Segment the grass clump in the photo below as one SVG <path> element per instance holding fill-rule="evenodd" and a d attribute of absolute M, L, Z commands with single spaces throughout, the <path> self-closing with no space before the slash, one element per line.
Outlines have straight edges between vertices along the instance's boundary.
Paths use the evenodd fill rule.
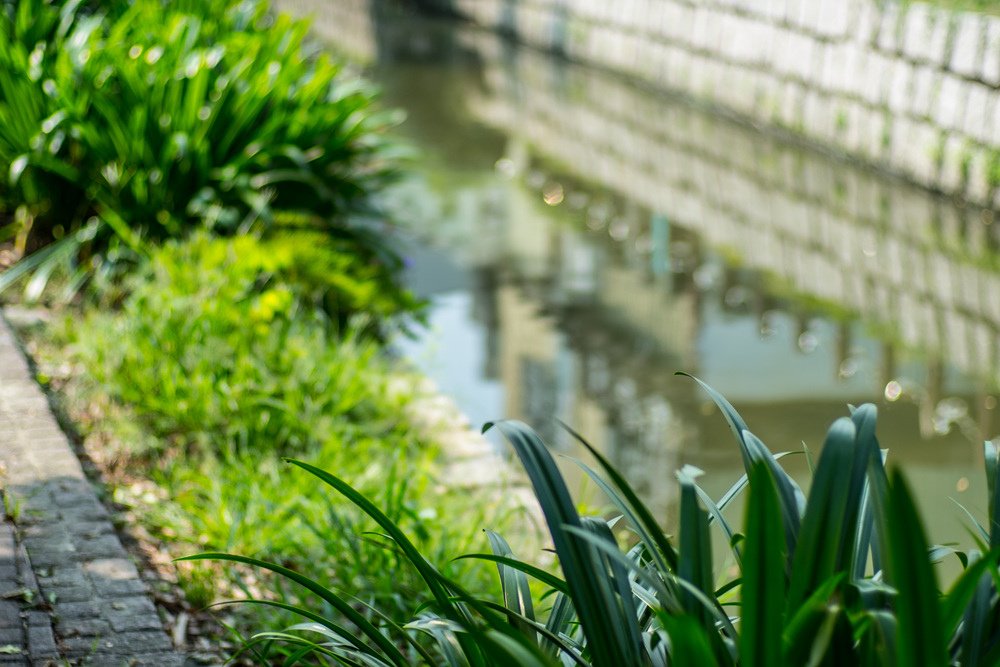
<path fill-rule="evenodd" d="M 322 235 L 287 235 L 261 241 L 249 236 L 221 240 L 201 233 L 185 243 L 168 243 L 131 282 L 129 293 L 118 310 L 92 310 L 76 330 L 74 344 L 91 378 L 108 389 L 112 398 L 134 409 L 156 444 L 148 447 L 219 452 L 224 449 L 285 454 L 318 446 L 345 421 L 366 425 L 373 432 L 391 428 L 400 418 L 385 386 L 389 378 L 376 341 L 362 335 L 365 323 L 347 328 L 348 319 L 364 316 L 373 324 L 398 313 L 411 297 L 377 280 L 366 265 L 348 252 L 324 244 Z"/>

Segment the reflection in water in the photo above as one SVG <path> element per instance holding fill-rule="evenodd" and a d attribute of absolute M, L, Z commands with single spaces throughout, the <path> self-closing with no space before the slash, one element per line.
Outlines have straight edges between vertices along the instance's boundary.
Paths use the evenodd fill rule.
<path fill-rule="evenodd" d="M 967 540 L 949 496 L 982 510 L 979 442 L 998 433 L 996 392 L 1000 383 L 1000 273 L 997 268 L 998 228 L 990 212 L 971 209 L 665 96 L 450 23 L 398 21 L 355 0 L 338 10 L 361 12 L 370 27 L 369 55 L 388 102 L 410 113 L 404 130 L 424 152 L 412 176 L 394 191 L 390 204 L 397 216 L 412 223 L 424 245 L 414 250 L 412 280 L 435 303 L 428 335 L 399 345 L 455 398 L 475 423 L 505 415 L 529 421 L 560 450 L 576 452 L 551 418 L 559 417 L 593 440 L 659 511 L 669 513 L 677 492 L 672 473 L 686 462 L 706 469 L 705 487 L 717 496 L 738 476 L 740 463 L 727 427 L 690 380 L 673 375 L 678 369 L 696 373 L 729 397 L 772 450 L 818 450 L 828 423 L 846 412 L 846 404 L 873 400 L 879 405 L 881 438 L 920 489 L 935 540 Z M 806 456 L 786 458 L 789 469 L 806 477 Z"/>

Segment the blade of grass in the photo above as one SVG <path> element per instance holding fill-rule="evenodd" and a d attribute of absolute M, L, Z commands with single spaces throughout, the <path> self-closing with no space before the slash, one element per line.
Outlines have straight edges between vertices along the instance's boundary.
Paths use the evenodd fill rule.
<path fill-rule="evenodd" d="M 573 538 L 572 530 L 582 530 L 582 524 L 558 468 L 539 436 L 524 423 L 513 421 L 503 421 L 495 424 L 513 447 L 528 475 L 545 518 L 579 619 L 595 664 L 611 666 L 628 664 L 628 646 L 633 645 L 635 638 L 629 636 L 629 627 L 620 614 L 608 612 L 615 609 L 614 596 L 610 580 L 598 567 L 597 556 L 590 544 Z"/>
<path fill-rule="evenodd" d="M 240 563 L 274 572 L 300 585 L 320 597 L 360 629 L 362 634 L 375 644 L 394 665 L 402 666 L 407 664 L 404 656 L 398 650 L 393 642 L 363 616 L 346 600 L 335 592 L 296 572 L 277 564 L 252 558 L 231 554 L 210 552 L 175 559 L 179 561 L 218 560 Z M 358 650 L 371 653 L 373 649 L 352 635 L 350 635 L 351 642 Z"/>
<path fill-rule="evenodd" d="M 650 547 L 650 553 L 659 561 L 661 570 L 676 571 L 678 559 L 677 553 L 648 509 L 624 478 L 599 451 L 577 432 L 563 422 L 559 421 L 560 426 L 565 430 L 592 455 L 617 488 L 623 498 L 622 506 L 626 504 L 632 511 L 627 513 L 633 524 Z"/>
<path fill-rule="evenodd" d="M 852 477 L 857 457 L 855 450 L 856 430 L 852 421 L 845 417 L 835 421 L 828 431 L 814 476 L 807 507 L 793 561 L 786 605 L 786 609 L 789 614 L 796 610 L 819 584 L 843 569 L 847 564 L 837 560 L 851 554 L 851 543 L 857 531 L 853 519 L 849 525 L 848 520 L 857 513 L 852 510 L 860 503 L 861 482 L 853 483 Z M 864 471 L 862 467 L 858 477 L 863 481 Z"/>
<path fill-rule="evenodd" d="M 895 471 L 889 488 L 888 507 L 892 521 L 888 524 L 887 541 L 887 566 L 897 593 L 895 612 L 898 620 L 897 641 L 897 653 L 900 664 L 915 667 L 939 667 L 948 663 L 942 628 L 942 617 L 934 573 L 926 557 L 928 545 L 911 493 L 901 473 Z"/>
<path fill-rule="evenodd" d="M 746 515 L 747 536 L 743 565 L 743 582 L 741 590 L 742 610 L 740 638 L 741 664 L 751 667 L 779 667 L 783 662 L 782 637 L 786 585 L 784 539 L 779 498 L 773 478 L 765 463 L 756 462 L 749 473 L 751 490 Z"/>

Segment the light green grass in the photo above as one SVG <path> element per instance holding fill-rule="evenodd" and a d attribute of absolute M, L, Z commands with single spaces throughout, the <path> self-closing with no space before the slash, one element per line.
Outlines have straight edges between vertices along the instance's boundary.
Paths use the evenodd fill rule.
<path fill-rule="evenodd" d="M 74 312 L 50 330 L 45 346 L 48 364 L 76 369 L 61 391 L 67 410 L 85 434 L 89 448 L 112 474 L 114 499 L 130 509 L 144 528 L 176 557 L 204 550 L 234 550 L 320 573 L 324 580 L 395 616 L 408 616 L 427 598 L 415 572 L 378 533 L 376 525 L 348 502 L 330 498 L 311 477 L 288 475 L 281 456 L 295 456 L 352 477 L 416 538 L 430 559 L 476 590 L 490 590 L 492 578 L 465 562 L 449 565 L 450 557 L 483 541 L 482 528 L 504 526 L 510 506 L 490 491 L 453 491 L 443 478 L 435 435 L 413 427 L 408 416 L 415 382 L 386 361 L 377 339 L 352 322 L 344 330 L 326 315 L 330 290 L 346 299 L 342 289 L 350 274 L 311 276 L 302 263 L 317 260 L 317 243 L 260 242 L 252 237 L 213 239 L 200 235 L 185 243 L 165 245 L 127 287 L 117 308 Z M 178 572 L 180 583 L 195 607 L 241 592 L 257 595 L 265 585 L 245 568 L 182 564 Z M 252 607 L 253 624 L 274 624 L 274 609 Z M 277 594 L 292 603 L 306 603 L 295 589 L 276 588 Z"/>

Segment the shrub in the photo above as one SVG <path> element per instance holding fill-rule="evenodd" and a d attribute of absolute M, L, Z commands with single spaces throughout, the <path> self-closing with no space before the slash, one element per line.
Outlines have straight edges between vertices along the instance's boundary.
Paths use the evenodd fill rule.
<path fill-rule="evenodd" d="M 952 550 L 928 545 L 908 486 L 899 472 L 887 477 L 875 432 L 876 408 L 864 404 L 830 426 L 807 499 L 729 403 L 706 387 L 731 426 L 747 472 L 717 504 L 698 487 L 696 469 L 684 468 L 677 475 L 681 488 L 679 537 L 670 539 L 619 473 L 595 450 L 573 433 L 595 457 L 603 475 L 580 463 L 587 474 L 606 492 L 620 515 L 630 547 L 623 551 L 609 521 L 578 516 L 564 482 L 544 443 L 530 428 L 517 422 L 498 423 L 527 471 L 548 526 L 563 576 L 556 576 L 517 559 L 500 536 L 492 536 L 493 553 L 462 556 L 495 563 L 504 592 L 497 601 L 470 594 L 428 562 L 403 531 L 372 502 L 341 479 L 303 461 L 292 461 L 371 515 L 420 574 L 433 601 L 407 624 L 368 621 L 352 614 L 350 596 L 282 566 L 238 555 L 202 554 L 188 560 L 220 559 L 273 571 L 335 607 L 336 617 L 302 613 L 307 621 L 283 633 L 260 633 L 246 643 L 249 651 L 282 641 L 302 660 L 307 656 L 337 664 L 396 665 L 762 665 L 987 665 L 1000 658 L 997 593 L 1000 530 L 994 516 L 1000 500 L 998 451 L 987 442 L 986 467 L 991 496 L 989 529 L 976 524 L 973 533 L 978 549 L 957 553 L 965 569 L 945 596 L 939 593 L 931 561 Z M 721 528 L 741 575 L 719 584 L 712 570 L 710 526 Z M 723 516 L 727 505 L 749 486 L 744 537 Z M 529 576 L 551 589 L 544 599 L 531 599 Z"/>
<path fill-rule="evenodd" d="M 108 3 L 97 10 L 73 1 L 3 4 L 0 19 L 0 212 L 0 237 L 15 239 L 19 250 L 29 252 L 56 241 L 0 278 L 5 285 L 43 265 L 41 284 L 55 265 L 68 262 L 72 267 L 70 284 L 80 284 L 95 266 L 105 270 L 145 252 L 148 243 L 182 236 L 200 226 L 226 233 L 287 220 L 352 240 L 368 259 L 392 257 L 381 241 L 346 216 L 368 210 L 368 196 L 394 174 L 384 134 L 390 118 L 372 110 L 373 93 L 324 55 L 314 53 L 306 43 L 307 24 L 282 15 L 271 17 L 264 2 L 163 3 L 158 0 Z"/>

